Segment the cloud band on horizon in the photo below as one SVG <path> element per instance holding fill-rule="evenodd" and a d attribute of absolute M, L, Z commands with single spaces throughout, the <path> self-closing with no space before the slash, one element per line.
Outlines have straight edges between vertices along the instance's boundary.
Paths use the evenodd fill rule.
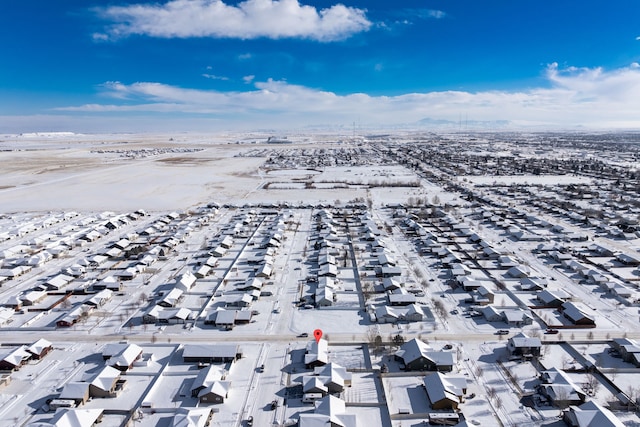
<path fill-rule="evenodd" d="M 536 125 L 585 124 L 640 123 L 637 113 L 640 109 L 640 66 L 635 63 L 628 67 L 607 71 L 600 68 L 583 68 L 569 67 L 561 70 L 556 63 L 548 65 L 544 73 L 551 86 L 511 92 L 498 90 L 480 92 L 450 91 L 411 93 L 395 96 L 373 96 L 363 93 L 341 95 L 331 92 L 274 80 L 252 83 L 253 90 L 227 92 L 182 88 L 161 83 L 141 82 L 130 84 L 108 82 L 100 86 L 104 94 L 121 102 L 110 104 L 92 104 L 57 108 L 56 111 L 95 113 L 120 112 L 179 113 L 232 117 L 236 120 L 249 120 L 267 116 L 277 116 L 284 120 L 302 120 L 323 123 L 343 121 L 355 114 L 372 123 L 408 123 L 426 118 L 449 119 L 458 117 L 462 112 L 476 120 L 508 120 L 515 123 Z"/>

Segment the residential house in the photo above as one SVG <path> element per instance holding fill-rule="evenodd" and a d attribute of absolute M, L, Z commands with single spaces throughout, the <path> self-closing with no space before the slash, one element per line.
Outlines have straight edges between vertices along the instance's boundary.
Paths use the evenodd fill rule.
<path fill-rule="evenodd" d="M 50 352 L 53 350 L 53 346 L 51 342 L 50 342 L 45 339 L 41 338 L 32 344 L 26 349 L 31 355 L 31 359 L 39 360 L 43 358 Z"/>
<path fill-rule="evenodd" d="M 563 371 L 556 368 L 551 368 L 540 375 L 541 383 L 536 390 L 553 404 L 557 406 L 574 405 L 578 405 L 584 403 L 586 398 L 586 394 L 580 386 L 576 385 L 570 377 Z"/>
<path fill-rule="evenodd" d="M 146 313 L 143 314 L 143 323 L 158 323 L 171 324 L 184 323 L 192 317 L 192 311 L 186 308 L 166 308 L 156 305 L 148 309 Z"/>
<path fill-rule="evenodd" d="M 111 354 L 109 358 L 106 361 L 107 365 L 111 366 L 122 372 L 125 372 L 133 367 L 134 363 L 142 357 L 143 350 L 139 345 L 132 343 L 125 344 L 117 351 Z M 109 349 L 113 350 L 116 344 Z M 103 350 L 103 359 L 106 353 Z"/>
<path fill-rule="evenodd" d="M 572 302 L 566 302 L 561 305 L 558 310 L 562 313 L 562 315 L 572 323 L 576 325 L 580 325 L 589 326 L 595 327 L 595 318 L 592 314 L 587 311 L 587 308 Z"/>
<path fill-rule="evenodd" d="M 233 362 L 241 358 L 242 354 L 238 345 L 236 344 L 185 344 L 183 348 L 183 360 L 187 363 L 224 363 Z"/>
<path fill-rule="evenodd" d="M 0 357 L 0 370 L 12 371 L 18 369 L 28 362 L 28 361 L 32 356 L 32 354 L 28 352 L 26 346 L 20 346 L 5 352 Z"/>
<path fill-rule="evenodd" d="M 210 425 L 214 413 L 212 409 L 208 408 L 192 408 L 178 407 L 171 423 L 170 427 L 206 427 Z"/>
<path fill-rule="evenodd" d="M 358 427 L 356 414 L 346 414 L 346 403 L 341 399 L 332 395 L 328 395 L 315 402 L 315 408 L 313 413 L 301 413 L 299 416 L 298 427 L 317 427 L 321 426 L 334 427 Z"/>
<path fill-rule="evenodd" d="M 456 410 L 462 401 L 467 390 L 467 381 L 465 377 L 455 377 L 436 372 L 424 377 L 423 382 L 431 408 L 435 410 Z"/>
<path fill-rule="evenodd" d="M 176 307 L 183 297 L 184 292 L 181 288 L 173 287 L 169 292 L 165 294 L 162 298 L 157 304 L 162 307 L 169 308 Z"/>
<path fill-rule="evenodd" d="M 126 380 L 121 380 L 121 371 L 110 366 L 105 366 L 92 376 L 88 378 L 89 388 L 89 396 L 95 398 L 112 398 L 117 396 L 126 382 Z"/>
<path fill-rule="evenodd" d="M 84 404 L 88 401 L 90 397 L 89 388 L 89 383 L 82 381 L 70 381 L 64 385 L 61 392 L 57 399 L 60 400 L 68 400 L 73 401 L 75 406 L 80 406 Z"/>
<path fill-rule="evenodd" d="M 395 359 L 402 362 L 405 370 L 412 371 L 435 371 L 448 372 L 453 369 L 454 361 L 452 352 L 446 351 L 436 351 L 418 338 L 415 338 L 403 344 L 395 354 Z"/>
<path fill-rule="evenodd" d="M 310 341 L 306 346 L 305 359 L 305 366 L 307 369 L 325 365 L 328 363 L 328 342 L 323 339 L 319 339 L 318 341 L 314 340 Z"/>
<path fill-rule="evenodd" d="M 209 403 L 218 404 L 224 403 L 228 396 L 231 386 L 231 381 L 215 381 L 210 385 L 200 391 L 198 395 L 198 399 L 201 404 L 205 403 Z"/>
<path fill-rule="evenodd" d="M 595 401 L 594 400 L 583 403 L 581 406 L 570 406 L 568 410 L 563 413 L 563 420 L 567 426 L 572 427 L 623 427 L 625 426 L 612 412 Z"/>
<path fill-rule="evenodd" d="M 521 332 L 508 339 L 507 348 L 511 355 L 520 356 L 528 356 L 539 357 L 541 353 L 542 344 L 540 339 L 536 337 L 530 337 Z"/>
<path fill-rule="evenodd" d="M 571 295 L 565 291 L 561 289 L 555 290 L 549 290 L 545 289 L 537 293 L 536 297 L 539 302 L 541 307 L 558 308 L 565 302 L 571 300 Z"/>
<path fill-rule="evenodd" d="M 197 397 L 200 392 L 205 389 L 211 385 L 215 382 L 224 379 L 224 374 L 222 368 L 216 365 L 209 365 L 199 370 L 197 375 L 193 382 L 191 387 L 191 391 L 192 397 Z"/>
<path fill-rule="evenodd" d="M 52 419 L 45 423 L 41 423 L 40 426 L 45 427 L 90 427 L 98 425 L 102 421 L 104 409 L 87 409 L 83 408 L 79 409 L 75 408 L 60 408 L 55 413 Z"/>

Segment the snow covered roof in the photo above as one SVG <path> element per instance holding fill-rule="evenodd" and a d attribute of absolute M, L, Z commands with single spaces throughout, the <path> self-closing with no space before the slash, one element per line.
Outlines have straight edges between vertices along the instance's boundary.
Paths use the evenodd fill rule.
<path fill-rule="evenodd" d="M 181 407 L 176 410 L 171 427 L 204 427 L 208 425 L 209 420 L 211 417 L 211 408 L 185 408 Z"/>
<path fill-rule="evenodd" d="M 464 394 L 467 387 L 467 380 L 463 377 L 454 377 L 445 375 L 439 372 L 436 372 L 424 377 L 423 382 L 427 392 L 429 399 L 432 403 L 440 402 L 444 399 L 460 402 L 460 399 Z"/>
<path fill-rule="evenodd" d="M 625 425 L 610 411 L 594 401 L 590 401 L 578 406 L 571 406 L 566 416 L 574 426 L 579 427 L 622 427 Z"/>
<path fill-rule="evenodd" d="M 89 383 L 80 381 L 72 381 L 65 384 L 59 396 L 60 399 L 81 400 L 86 399 L 88 392 Z"/>
<path fill-rule="evenodd" d="M 89 427 L 94 425 L 103 415 L 103 409 L 72 409 L 62 408 L 57 410 L 54 416 L 49 423 L 51 426 L 60 427 Z"/>
<path fill-rule="evenodd" d="M 198 397 L 200 397 L 209 394 L 213 394 L 218 396 L 222 396 L 226 397 L 231 387 L 231 381 L 222 381 L 216 380 L 209 385 L 203 389 L 198 393 Z"/>
<path fill-rule="evenodd" d="M 41 355 L 44 351 L 46 349 L 51 347 L 52 343 L 43 338 L 41 338 L 35 342 L 30 346 L 27 349 L 27 351 L 35 355 Z"/>
<path fill-rule="evenodd" d="M 90 384 L 102 390 L 111 390 L 112 387 L 115 381 L 119 379 L 122 372 L 110 366 L 106 366 L 99 370 L 91 380 Z"/>
<path fill-rule="evenodd" d="M 122 350 L 110 357 L 107 363 L 111 366 L 125 368 L 127 368 L 132 365 L 134 361 L 138 359 L 142 353 L 142 348 L 136 344 L 132 343 L 127 345 Z"/>
<path fill-rule="evenodd" d="M 200 370 L 191 387 L 192 391 L 197 389 L 209 387 L 211 385 L 216 381 L 219 381 L 222 377 L 222 370 L 218 366 L 214 365 L 210 365 Z"/>
<path fill-rule="evenodd" d="M 14 366 L 20 366 L 27 360 L 32 356 L 27 350 L 25 346 L 21 346 L 12 350 L 11 350 L 3 355 L 0 360 L 7 362 Z"/>
<path fill-rule="evenodd" d="M 516 348 L 522 348 L 541 347 L 541 340 L 536 337 L 530 337 L 525 334 L 521 332 L 508 339 L 509 343 Z"/>
<path fill-rule="evenodd" d="M 565 316 L 571 320 L 576 323 L 582 320 L 587 320 L 591 322 L 595 322 L 595 318 L 591 315 L 587 314 L 586 311 L 572 302 L 566 302 L 562 304 L 562 310 Z"/>

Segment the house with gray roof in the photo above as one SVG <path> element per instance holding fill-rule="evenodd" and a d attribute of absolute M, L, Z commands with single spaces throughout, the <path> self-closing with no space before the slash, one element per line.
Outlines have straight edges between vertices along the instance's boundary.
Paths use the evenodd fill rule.
<path fill-rule="evenodd" d="M 540 357 L 542 344 L 540 339 L 536 337 L 531 337 L 521 332 L 508 339 L 507 348 L 511 355 Z"/>

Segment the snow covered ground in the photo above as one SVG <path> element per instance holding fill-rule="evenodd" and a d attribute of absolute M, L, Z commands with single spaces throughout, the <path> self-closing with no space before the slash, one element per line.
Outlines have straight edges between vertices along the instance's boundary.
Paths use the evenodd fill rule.
<path fill-rule="evenodd" d="M 353 384 L 341 394 L 349 414 L 356 414 L 359 426 L 422 426 L 433 410 L 422 385 L 425 372 L 403 372 L 394 357 L 396 347 L 387 342 L 397 335 L 422 339 L 435 349 L 451 346 L 456 358 L 451 375 L 466 377 L 468 389 L 459 410 L 474 425 L 558 425 L 559 408 L 544 404 L 528 405 L 525 398 L 535 395 L 541 369 L 563 368 L 577 385 L 592 382 L 585 367 L 597 366 L 595 392 L 587 398 L 613 408 L 625 425 L 638 425 L 640 417 L 619 407 L 620 391 L 633 399 L 639 395 L 640 370 L 612 350 L 612 338 L 640 338 L 636 304 L 621 305 L 616 298 L 600 298 L 602 290 L 532 252 L 542 242 L 550 242 L 558 235 L 543 226 L 530 225 L 544 237 L 541 241 L 515 241 L 501 227 L 478 216 L 474 208 L 452 182 L 463 186 L 514 185 L 592 184 L 594 178 L 568 175 L 451 176 L 451 181 L 438 181 L 385 155 L 378 144 L 346 143 L 332 135 L 296 139 L 297 143 L 277 146 L 257 142 L 265 135 L 28 135 L 0 137 L 0 229 L 3 269 L 18 258 L 51 248 L 53 242 L 120 215 L 143 209 L 146 213 L 92 241 L 73 243 L 64 254 L 37 265 L 19 277 L 6 279 L 0 288 L 0 303 L 6 307 L 13 297 L 22 296 L 65 268 L 93 258 L 126 236 L 146 249 L 184 231 L 170 253 L 121 287 L 105 305 L 69 328 L 56 327 L 56 322 L 89 298 L 82 292 L 50 291 L 33 305 L 20 307 L 0 329 L 2 353 L 45 336 L 55 347 L 41 362 L 31 361 L 12 373 L 9 383 L 0 387 L 0 420 L 24 426 L 52 418 L 46 405 L 68 381 L 78 381 L 104 364 L 100 354 L 105 344 L 122 341 L 139 344 L 154 360 L 127 373 L 124 391 L 115 398 L 92 398 L 82 407 L 107 409 L 101 425 L 118 426 L 133 420 L 140 426 L 171 426 L 177 409 L 202 406 L 189 390 L 201 366 L 181 360 L 185 343 L 238 343 L 244 355 L 227 370 L 231 388 L 223 404 L 213 406 L 212 426 L 240 426 L 251 416 L 257 425 L 283 425 L 314 408 L 301 400 L 297 379 L 313 371 L 303 365 L 304 351 L 315 329 L 321 329 L 329 343 L 328 361 L 342 365 L 353 373 Z M 554 308 L 533 309 L 533 324 L 515 326 L 470 316 L 469 292 L 450 287 L 448 270 L 435 255 L 421 253 L 416 238 L 404 234 L 400 219 L 413 218 L 404 205 L 426 205 L 434 201 L 437 209 L 481 235 L 499 251 L 525 263 L 550 281 L 549 289 L 567 289 L 592 310 L 598 328 L 562 330 L 558 335 L 542 334 L 548 324 L 570 326 Z M 387 304 L 384 292 L 363 297 L 362 282 L 381 282 L 364 264 L 375 259 L 361 223 L 350 218 L 354 209 L 368 213 L 385 244 L 385 251 L 403 271 L 398 281 L 419 291 L 416 301 L 426 309 L 422 321 L 374 324 L 367 306 Z M 508 277 L 495 260 L 477 259 L 478 247 L 433 215 L 428 225 L 441 245 L 462 256 L 462 261 L 473 266 L 474 277 L 490 284 L 498 308 L 514 310 L 535 305 L 535 295 L 521 290 L 518 278 Z M 227 305 L 228 289 L 256 275 L 247 259 L 264 253 L 261 238 L 271 232 L 271 224 L 284 234 L 264 289 L 270 291 L 250 303 L 251 320 L 230 330 L 205 323 L 206 316 Z M 234 235 L 235 242 L 208 275 L 186 292 L 179 306 L 201 315 L 181 324 L 143 323 L 144 314 L 170 290 L 180 272 L 194 270 L 225 235 Z M 322 225 L 314 218 L 327 206 L 335 207 L 336 231 L 326 238 L 336 246 L 338 291 L 331 307 L 313 308 L 310 299 L 317 285 L 306 279 L 319 273 L 313 245 Z M 506 341 L 520 331 L 543 339 L 541 362 L 510 360 Z M 121 270 L 128 260 L 121 257 L 84 272 L 72 285 L 89 284 Z M 640 245 L 639 240 L 616 240 L 593 234 L 595 239 L 633 254 Z M 178 215 L 148 241 L 139 232 L 158 225 L 170 213 Z M 585 228 L 541 211 L 539 217 L 577 232 Z M 636 284 L 636 267 L 617 266 L 617 277 Z M 372 329 L 385 340 L 385 351 L 375 352 L 370 337 Z M 359 160 L 346 165 L 345 153 Z M 496 335 L 498 329 L 509 329 L 508 336 Z M 380 376 L 383 363 L 391 372 Z M 215 201 L 220 208 L 204 208 Z M 396 207 L 406 216 L 397 217 Z"/>

